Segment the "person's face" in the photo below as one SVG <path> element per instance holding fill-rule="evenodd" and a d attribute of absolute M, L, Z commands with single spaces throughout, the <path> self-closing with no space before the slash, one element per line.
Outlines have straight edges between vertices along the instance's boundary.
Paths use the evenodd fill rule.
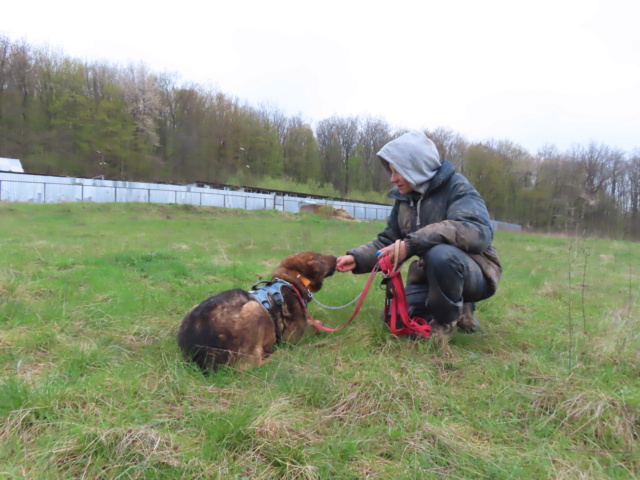
<path fill-rule="evenodd" d="M 409 182 L 394 169 L 393 166 L 389 165 L 390 169 L 392 173 L 390 179 L 391 182 L 395 184 L 401 194 L 407 194 L 413 191 L 413 189 Z"/>

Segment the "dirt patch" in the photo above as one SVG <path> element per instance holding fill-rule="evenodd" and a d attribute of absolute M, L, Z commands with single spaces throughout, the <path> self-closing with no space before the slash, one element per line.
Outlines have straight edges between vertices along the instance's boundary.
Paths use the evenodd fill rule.
<path fill-rule="evenodd" d="M 306 205 L 302 205 L 299 211 L 321 215 L 328 218 L 336 218 L 344 220 L 355 221 L 359 221 L 352 216 L 345 210 L 341 208 L 334 208 L 329 205 L 317 204 L 310 204 Z"/>
<path fill-rule="evenodd" d="M 334 209 L 334 217 L 341 219 L 353 221 L 359 221 L 349 214 L 346 210 L 342 209 Z"/>

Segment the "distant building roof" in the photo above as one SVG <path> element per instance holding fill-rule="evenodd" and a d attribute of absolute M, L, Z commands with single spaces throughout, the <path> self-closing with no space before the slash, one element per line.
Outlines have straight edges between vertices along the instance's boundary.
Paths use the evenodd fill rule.
<path fill-rule="evenodd" d="M 19 159 L 4 158 L 0 157 L 0 171 L 5 171 L 19 173 L 24 173 L 23 168 Z"/>

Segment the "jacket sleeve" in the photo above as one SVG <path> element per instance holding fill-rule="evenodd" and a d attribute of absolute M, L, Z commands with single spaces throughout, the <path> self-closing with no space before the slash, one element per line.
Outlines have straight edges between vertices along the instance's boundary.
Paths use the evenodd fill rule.
<path fill-rule="evenodd" d="M 398 208 L 399 204 L 397 200 L 387 220 L 387 225 L 383 231 L 374 239 L 370 242 L 350 250 L 346 253 L 354 256 L 356 263 L 356 267 L 353 271 L 354 274 L 369 273 L 373 268 L 377 261 L 376 252 L 382 248 L 392 244 L 398 239 L 402 239 L 398 223 Z"/>
<path fill-rule="evenodd" d="M 404 240 L 407 246 L 409 256 L 417 255 L 422 256 L 433 246 L 444 243 L 455 246 L 468 253 L 479 254 L 488 248 L 493 240 L 493 230 L 488 212 L 485 204 L 479 193 L 463 177 L 456 181 L 449 195 L 449 201 L 446 212 L 446 219 L 440 222 L 430 224 L 412 233 L 408 234 Z"/>

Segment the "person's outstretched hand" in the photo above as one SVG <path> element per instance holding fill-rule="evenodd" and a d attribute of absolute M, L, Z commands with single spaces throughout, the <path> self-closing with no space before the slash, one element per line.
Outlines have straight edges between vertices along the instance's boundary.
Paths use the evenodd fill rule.
<path fill-rule="evenodd" d="M 337 258 L 336 263 L 336 270 L 339 272 L 347 272 L 351 271 L 355 269 L 356 265 L 355 259 L 353 255 L 345 255 Z"/>

